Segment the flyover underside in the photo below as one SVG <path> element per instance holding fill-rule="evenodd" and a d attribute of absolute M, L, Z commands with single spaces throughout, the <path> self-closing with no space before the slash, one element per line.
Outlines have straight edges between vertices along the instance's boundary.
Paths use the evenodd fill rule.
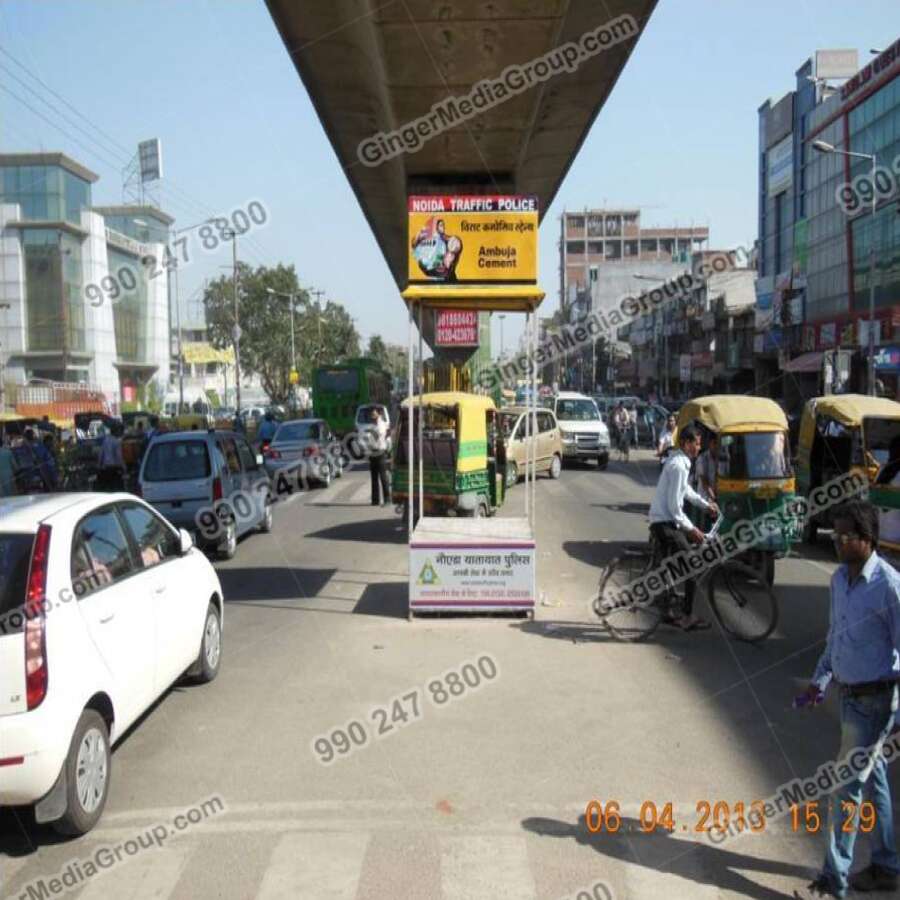
<path fill-rule="evenodd" d="M 407 224 L 406 201 L 407 193 L 532 193 L 538 196 L 542 213 L 549 206 L 594 119 L 608 97 L 654 7 L 657 0 L 383 0 L 265 0 L 399 287 L 406 287 Z M 508 66 L 526 66 L 569 41 L 582 48 L 587 34 L 602 35 L 585 55 L 540 83 L 525 74 L 523 88 L 449 126 L 431 110 L 434 105 L 467 94 L 483 79 L 500 80 Z M 359 154 L 360 144 L 379 135 L 392 136 L 395 152 L 406 124 L 425 116 L 433 121 L 427 139 L 416 152 L 403 152 L 372 165 L 373 148 L 388 147 L 388 139 L 369 141 L 370 158 L 364 163 Z M 406 146 L 419 140 L 414 131 L 407 130 Z"/>

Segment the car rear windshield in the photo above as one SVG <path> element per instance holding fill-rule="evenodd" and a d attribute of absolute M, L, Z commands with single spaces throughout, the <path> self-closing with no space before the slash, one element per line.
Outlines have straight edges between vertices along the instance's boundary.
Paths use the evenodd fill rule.
<path fill-rule="evenodd" d="M 151 445 L 144 468 L 143 479 L 149 482 L 160 482 L 203 479 L 211 474 L 210 462 L 205 440 L 185 440 L 156 443 Z"/>
<path fill-rule="evenodd" d="M 7 614 L 21 607 L 25 601 L 27 577 L 34 538 L 33 534 L 0 534 L 0 636 L 14 630 L 21 630 L 21 622 L 10 622 Z"/>
<path fill-rule="evenodd" d="M 357 414 L 357 424 L 370 424 L 372 421 L 372 410 L 376 408 L 379 409 L 383 419 L 385 416 L 385 409 L 383 406 L 369 405 L 359 407 Z"/>
<path fill-rule="evenodd" d="M 316 440 L 320 438 L 320 427 L 319 423 L 311 422 L 295 422 L 293 423 L 287 423 L 280 426 L 274 436 L 274 442 L 289 441 Z"/>

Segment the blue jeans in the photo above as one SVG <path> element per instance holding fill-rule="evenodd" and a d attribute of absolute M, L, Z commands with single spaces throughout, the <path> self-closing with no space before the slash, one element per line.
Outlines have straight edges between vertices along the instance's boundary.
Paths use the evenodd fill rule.
<path fill-rule="evenodd" d="M 863 800 L 864 788 L 875 808 L 876 822 L 872 834 L 873 846 L 872 863 L 895 873 L 900 872 L 900 862 L 895 846 L 891 798 L 886 764 L 881 754 L 882 743 L 891 731 L 897 704 L 897 690 L 859 697 L 841 697 L 841 721 L 842 739 L 838 759 L 842 762 L 853 749 L 862 747 L 872 750 L 867 767 L 852 781 L 839 788 L 833 796 L 828 826 L 829 834 L 823 873 L 828 877 L 839 896 L 846 895 L 859 821 L 858 807 Z M 849 818 L 854 809 L 853 830 L 843 831 L 844 824 Z"/>

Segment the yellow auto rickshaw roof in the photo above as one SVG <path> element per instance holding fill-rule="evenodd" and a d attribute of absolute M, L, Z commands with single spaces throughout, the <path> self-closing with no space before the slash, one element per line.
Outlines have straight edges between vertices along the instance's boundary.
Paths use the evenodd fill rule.
<path fill-rule="evenodd" d="M 486 410 L 496 408 L 493 399 L 488 396 L 463 392 L 444 391 L 428 393 L 421 396 L 412 397 L 413 406 L 417 406 L 423 401 L 425 405 L 440 406 L 467 406 Z M 403 407 L 409 407 L 409 397 L 402 402 Z"/>
<path fill-rule="evenodd" d="M 787 430 L 788 425 L 785 413 L 778 404 L 768 398 L 745 395 L 711 395 L 690 400 L 683 405 L 678 414 L 677 429 L 679 430 L 692 421 L 697 421 L 714 432 L 747 432 L 781 430 Z"/>
<path fill-rule="evenodd" d="M 817 398 L 810 402 L 814 404 L 816 414 L 821 414 L 829 416 L 847 427 L 858 427 L 864 417 L 900 418 L 900 404 L 890 399 L 857 394 L 844 394 L 842 395 L 830 395 Z"/>

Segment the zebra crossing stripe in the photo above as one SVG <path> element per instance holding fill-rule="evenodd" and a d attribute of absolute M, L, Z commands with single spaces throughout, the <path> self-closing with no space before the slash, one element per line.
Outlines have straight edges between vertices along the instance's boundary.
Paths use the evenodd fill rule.
<path fill-rule="evenodd" d="M 354 900 L 369 839 L 369 833 L 358 832 L 342 834 L 287 834 L 275 845 L 260 889 L 256 896 L 257 900 L 297 900 L 301 898 L 320 900 Z"/>
<path fill-rule="evenodd" d="M 444 900 L 480 900 L 488 897 L 492 900 L 532 900 L 536 897 L 534 881 L 530 869 L 525 838 L 521 837 L 486 836 L 449 837 L 441 840 L 441 874 Z"/>
<path fill-rule="evenodd" d="M 144 850 L 141 855 L 113 867 L 105 874 L 94 876 L 86 888 L 79 896 L 78 900 L 108 900 L 113 897 L 122 900 L 162 900 L 169 897 L 174 891 L 188 860 L 187 852 L 181 849 L 168 847 L 160 849 Z"/>

